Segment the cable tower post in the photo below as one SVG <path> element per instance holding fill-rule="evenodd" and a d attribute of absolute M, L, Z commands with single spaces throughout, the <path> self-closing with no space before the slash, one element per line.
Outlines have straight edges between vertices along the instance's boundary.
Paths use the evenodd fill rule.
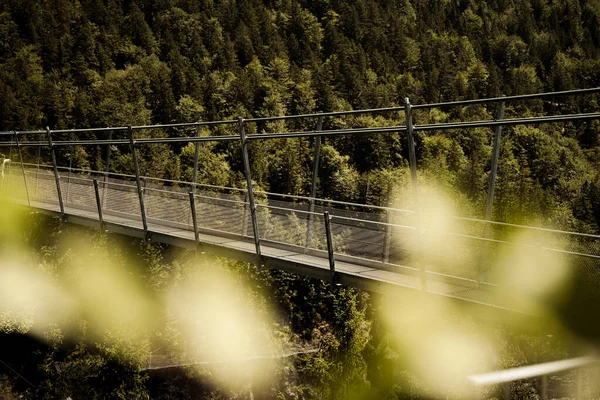
<path fill-rule="evenodd" d="M 60 177 L 58 171 L 57 163 L 56 154 L 55 148 L 53 144 L 51 131 L 49 127 L 46 127 L 46 131 L 47 135 L 48 143 L 50 149 L 53 168 L 57 189 L 57 194 L 60 210 L 61 215 L 64 219 L 65 215 L 63 200 L 60 181 Z"/>
<path fill-rule="evenodd" d="M 244 126 L 244 119 L 240 116 L 238 119 L 238 127 L 240 136 L 242 156 L 247 186 L 247 192 L 251 215 L 252 221 L 253 233 L 258 266 L 262 268 L 264 265 L 261 252 L 259 228 L 257 219 L 256 210 L 252 180 L 247 145 L 247 141 Z"/>
<path fill-rule="evenodd" d="M 499 160 L 501 141 L 501 137 L 503 128 L 502 124 L 495 127 L 495 131 L 492 154 L 492 159 L 490 175 L 488 187 L 488 193 L 486 205 L 485 220 L 490 222 L 492 219 L 493 205 Z M 500 121 L 504 119 L 505 102 L 500 102 L 497 107 L 495 120 Z M 483 262 L 484 258 L 482 253 L 481 261 L 479 265 L 478 275 L 477 280 L 479 285 L 483 279 L 485 279 L 484 275 L 486 271 L 484 271 Z M 490 224 L 485 224 L 483 236 L 485 238 L 489 238 L 490 234 Z M 487 249 L 487 246 L 483 247 Z"/>
<path fill-rule="evenodd" d="M 147 240 L 149 239 L 149 235 L 147 222 L 145 210 L 144 197 L 144 189 L 142 186 L 141 181 L 138 161 L 137 157 L 136 144 L 134 139 L 133 130 L 130 125 L 128 128 L 130 143 L 135 172 L 136 182 L 139 200 L 141 218 L 142 220 L 144 235 L 144 239 Z"/>
<path fill-rule="evenodd" d="M 409 153 L 409 159 L 414 206 L 415 216 L 415 225 L 417 233 L 417 247 L 418 261 L 420 272 L 421 284 L 421 288 L 423 291 L 427 291 L 426 267 L 423 258 L 423 247 L 421 241 L 423 237 L 421 230 L 421 220 L 418 189 L 416 153 L 414 135 L 414 128 L 412 114 L 412 107 L 409 98 L 405 98 L 405 113 L 407 137 Z"/>

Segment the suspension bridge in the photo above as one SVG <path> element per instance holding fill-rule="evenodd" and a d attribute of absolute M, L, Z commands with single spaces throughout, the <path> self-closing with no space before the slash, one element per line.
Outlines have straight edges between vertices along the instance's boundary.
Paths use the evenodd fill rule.
<path fill-rule="evenodd" d="M 403 106 L 376 109 L 179 124 L 78 129 L 0 132 L 0 144 L 12 160 L 5 172 L 2 195 L 17 203 L 48 214 L 60 216 L 70 222 L 152 241 L 185 247 L 329 281 L 332 286 L 345 285 L 380 292 L 399 287 L 430 293 L 500 313 L 520 311 L 496 294 L 497 283 L 489 272 L 495 254 L 515 248 L 561 257 L 578 273 L 600 282 L 600 235 L 521 225 L 492 220 L 494 193 L 503 127 L 600 120 L 600 112 L 513 118 L 504 118 L 505 104 L 558 98 L 564 96 L 590 96 L 600 92 L 600 88 L 569 91 L 428 104 L 411 105 L 407 98 Z M 438 231 L 432 222 L 438 216 L 418 210 L 348 202 L 316 197 L 321 139 L 326 136 L 347 135 L 401 134 L 406 136 L 414 204 L 419 204 L 415 134 L 474 128 L 490 128 L 493 149 L 485 217 L 481 219 L 445 216 L 452 221 L 452 231 Z M 311 193 L 304 196 L 259 191 L 253 184 L 248 144 L 254 141 L 312 137 L 314 150 Z M 199 149 L 203 142 L 238 142 L 240 146 L 246 183 L 246 188 L 222 187 L 197 182 Z M 140 147 L 158 143 L 177 145 L 195 143 L 195 158 L 191 183 L 141 175 L 138 160 Z M 496 107 L 496 117 L 491 120 L 420 124 L 413 122 L 413 110 L 474 106 Z M 67 146 L 102 147 L 105 159 L 103 171 L 76 168 L 58 164 L 58 150 Z M 323 129 L 325 119 L 364 114 L 375 115 L 398 112 L 405 118 L 402 125 L 363 128 Z M 246 134 L 247 126 L 283 120 L 313 120 L 314 129 L 303 131 Z M 111 151 L 116 145 L 130 152 L 135 174 L 111 173 Z M 37 160 L 24 160 L 24 148 L 38 149 Z M 533 234 L 531 242 L 513 239 Z M 214 130 L 207 136 L 201 134 L 201 129 Z M 152 131 L 152 137 L 144 137 L 143 131 Z M 42 161 L 41 148 L 47 154 Z M 452 246 L 438 246 L 447 241 Z"/>

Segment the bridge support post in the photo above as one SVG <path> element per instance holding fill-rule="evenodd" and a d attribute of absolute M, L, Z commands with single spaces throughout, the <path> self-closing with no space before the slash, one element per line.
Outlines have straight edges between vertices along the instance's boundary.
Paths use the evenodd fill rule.
<path fill-rule="evenodd" d="M 241 148 L 247 187 L 247 192 L 251 215 L 253 228 L 253 232 L 256 251 L 258 266 L 263 267 L 263 262 L 261 252 L 259 229 L 256 212 L 251 174 L 248 152 L 243 119 L 242 117 L 238 117 L 238 126 L 241 142 Z"/>
<path fill-rule="evenodd" d="M 145 239 L 146 241 L 148 238 L 148 229 L 146 215 L 145 211 L 144 196 L 144 190 L 141 183 L 139 168 L 135 143 L 132 126 L 128 126 L 129 137 L 130 139 L 130 144 L 134 166 L 135 171 L 136 181 L 137 188 L 140 206 L 140 210 L 144 233 Z"/>
<path fill-rule="evenodd" d="M 48 141 L 50 149 L 53 167 L 55 179 L 57 187 L 57 193 L 59 204 L 61 214 L 64 218 L 65 214 L 64 207 L 62 196 L 60 180 L 57 165 L 56 155 L 55 148 L 52 141 L 52 136 L 50 128 L 46 127 Z"/>
<path fill-rule="evenodd" d="M 31 206 L 31 204 L 28 187 L 27 182 L 25 169 L 23 160 L 21 144 L 18 135 L 16 131 L 13 132 L 13 133 L 15 137 L 16 143 L 18 149 L 19 159 L 21 166 L 21 171 L 23 175 L 24 187 L 25 188 L 28 205 Z"/>
<path fill-rule="evenodd" d="M 491 170 L 490 175 L 488 190 L 485 219 L 490 221 L 492 217 L 492 213 L 496 180 L 497 174 L 502 131 L 503 129 L 502 125 L 498 125 L 495 130 L 495 134 L 493 146 Z M 505 107 L 505 103 L 504 101 L 499 104 L 497 111 L 496 118 L 498 121 L 503 119 Z"/>
<path fill-rule="evenodd" d="M 105 232 L 105 225 L 103 219 L 102 205 L 99 190 L 99 184 L 97 179 L 93 179 L 93 183 L 95 194 L 99 219 L 100 227 L 101 232 Z"/>
<path fill-rule="evenodd" d="M 421 288 L 425 291 L 427 290 L 426 267 L 422 259 L 422 246 L 420 242 L 423 236 L 421 230 L 421 219 L 419 207 L 419 200 L 417 174 L 417 170 L 416 153 L 414 137 L 414 128 L 412 116 L 412 107 L 408 97 L 405 100 L 405 111 L 407 134 L 409 154 L 409 159 L 413 196 L 416 221 L 415 224 L 417 235 L 418 260 L 421 278 Z"/>
<path fill-rule="evenodd" d="M 328 257 L 330 269 L 330 282 L 332 291 L 337 287 L 342 285 L 338 283 L 337 275 L 335 269 L 335 258 L 333 245 L 333 241 L 331 229 L 331 221 L 332 217 L 328 211 L 324 211 L 324 215 L 326 236 L 327 241 Z"/>
<path fill-rule="evenodd" d="M 198 227 L 196 210 L 195 203 L 195 196 L 193 192 L 189 192 L 190 204 L 192 220 L 194 233 L 195 240 L 198 245 L 199 239 L 199 234 Z"/>
<path fill-rule="evenodd" d="M 312 241 L 312 235 L 314 222 L 314 218 L 313 214 L 315 210 L 315 202 L 318 173 L 320 158 L 321 136 L 316 136 L 314 145 L 313 168 L 312 180 L 311 185 L 309 213 L 308 215 L 307 228 L 306 243 L 305 247 L 307 250 L 310 246 Z M 323 117 L 319 117 L 317 124 L 314 131 L 321 131 L 323 123 Z"/>
<path fill-rule="evenodd" d="M 501 124 L 495 128 L 495 132 L 492 155 L 492 161 L 489 181 L 486 207 L 485 220 L 488 221 L 492 220 L 493 203 L 494 199 L 496 179 L 499 160 L 499 156 L 501 141 L 501 136 L 503 128 Z M 496 120 L 502 120 L 504 116 L 505 103 L 503 100 L 498 106 L 496 114 Z M 482 254 L 479 264 L 478 271 L 478 284 L 486 277 L 483 276 L 485 272 L 482 267 L 484 258 Z M 488 238 L 490 234 L 490 224 L 486 223 L 484 230 L 483 237 Z"/>

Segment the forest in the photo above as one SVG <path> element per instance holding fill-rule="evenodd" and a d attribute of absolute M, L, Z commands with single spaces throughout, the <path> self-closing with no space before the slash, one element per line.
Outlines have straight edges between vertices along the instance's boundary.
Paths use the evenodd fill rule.
<path fill-rule="evenodd" d="M 0 12 L 0 131 L 141 125 L 261 117 L 403 105 L 406 97 L 413 104 L 600 87 L 600 0 L 298 0 L 79 0 L 2 0 Z M 427 398 L 432 387 L 404 367 L 383 323 L 376 317 L 379 302 L 372 295 L 349 288 L 330 294 L 327 284 L 282 273 L 257 270 L 246 264 L 208 258 L 261 291 L 249 293 L 280 310 L 275 332 L 290 342 L 318 343 L 322 351 L 290 360 L 278 373 L 279 380 L 263 393 L 264 398 Z M 493 220 L 600 234 L 600 122 L 587 122 L 504 128 L 501 148 Z M 22 334 L 28 332 L 0 309 L 1 346 L 27 348 L 25 363 L 17 353 L 0 368 L 0 395 L 9 398 L 137 398 L 186 398 L 190 381 L 177 377 L 165 388 L 138 371 L 137 361 L 123 362 L 104 338 L 85 338 L 84 330 L 64 341 L 58 327 L 48 341 L 37 342 Z M 326 137 L 322 142 L 317 197 L 379 205 L 402 202 L 408 179 L 408 151 L 404 133 Z M 489 177 L 493 134 L 489 128 L 419 133 L 416 138 L 420 184 L 434 186 L 451 200 L 461 216 L 483 218 Z M 312 161 L 311 140 L 302 138 L 251 143 L 250 148 L 252 175 L 257 188 L 284 194 L 309 195 Z M 75 231 L 100 243 L 94 251 L 104 254 L 117 247 L 145 286 L 156 292 L 197 262 L 166 247 Z M 36 265 L 57 278 L 74 252 L 63 240 L 74 228 L 36 215 L 20 235 Z M 245 187 L 239 146 L 219 143 L 201 146 L 198 182 L 222 186 Z M 194 147 L 161 145 L 146 146 L 140 156 L 141 174 L 175 180 L 191 181 Z M 511 366 L 555 356 L 564 349 L 551 338 L 510 338 L 498 327 L 502 352 L 494 366 Z M 598 95 L 508 103 L 505 118 L 598 111 Z M 414 112 L 416 124 L 495 118 L 495 107 L 472 106 Z M 324 119 L 325 128 L 370 127 L 404 123 L 402 112 Z M 84 169 L 104 170 L 101 148 L 60 148 L 57 163 Z M 248 126 L 249 133 L 313 129 L 312 122 L 279 121 Z M 111 172 L 133 174 L 132 156 L 127 149 L 114 147 Z M 200 398 L 244 398 L 246 388 L 211 393 L 210 379 L 203 375 Z M 204 135 L 231 134 L 226 128 L 205 129 Z M 127 353 L 143 358 L 142 351 L 132 343 Z M 52 365 L 57 362 L 72 366 L 63 374 Z M 35 162 L 37 154 L 24 148 L 26 161 Z M 172 136 L 194 134 L 175 129 L 166 132 Z M 32 386 L 18 377 L 28 376 Z M 9 369 L 21 365 L 16 375 Z"/>
<path fill-rule="evenodd" d="M 466 1 L 283 1 L 277 2 L 235 1 L 6 1 L 2 4 L 0 42 L 0 130 L 119 126 L 243 118 L 402 105 L 406 96 L 414 104 L 599 86 L 600 3 L 596 0 L 470 2 Z M 598 122 L 507 129 L 502 143 L 494 220 L 537 223 L 597 233 L 600 220 L 598 161 Z M 408 153 L 403 135 L 383 134 L 325 139 L 317 197 L 381 204 L 389 200 L 389 181 L 401 180 L 406 171 Z M 489 129 L 474 129 L 417 136 L 418 165 L 435 184 L 460 199 L 465 216 L 482 216 L 489 172 L 492 134 Z M 259 187 L 278 193 L 307 194 L 310 184 L 312 154 L 308 139 L 271 141 L 250 147 L 253 177 Z M 230 146 L 202 147 L 199 183 L 239 186 L 243 183 L 240 152 Z M 142 173 L 152 176 L 191 180 L 192 146 L 150 149 L 143 157 Z M 509 104 L 505 117 L 596 111 L 597 96 Z M 494 118 L 496 110 L 475 106 L 415 113 L 415 123 Z M 404 117 L 400 114 L 325 120 L 325 127 L 383 126 Z M 91 148 L 59 154 L 59 164 L 103 170 Z M 280 122 L 254 127 L 258 132 L 313 128 Z M 121 154 L 111 168 L 116 172 L 132 172 L 131 155 Z"/>

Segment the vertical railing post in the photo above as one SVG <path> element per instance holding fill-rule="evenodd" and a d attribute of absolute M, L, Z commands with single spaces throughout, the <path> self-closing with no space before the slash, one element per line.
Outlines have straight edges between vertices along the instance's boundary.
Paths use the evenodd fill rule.
<path fill-rule="evenodd" d="M 196 242 L 196 248 L 199 244 L 199 234 L 197 218 L 195 200 L 195 195 L 192 190 L 189 193 L 190 203 L 191 213 L 193 226 L 195 242 Z"/>
<path fill-rule="evenodd" d="M 328 211 L 324 211 L 325 228 L 327 245 L 329 265 L 330 269 L 330 279 L 331 289 L 334 290 L 337 286 L 341 286 L 338 282 L 337 275 L 335 269 L 335 258 L 334 251 L 332 234 L 331 229 L 331 221 L 332 217 Z"/>
<path fill-rule="evenodd" d="M 61 214 L 64 218 L 65 213 L 64 208 L 61 189 L 60 179 L 57 166 L 56 154 L 54 146 L 52 140 L 52 136 L 50 128 L 46 127 L 48 142 L 50 148 L 53 167 L 54 173 L 57 189 L 57 193 L 59 204 Z"/>
<path fill-rule="evenodd" d="M 148 238 L 148 229 L 145 210 L 144 199 L 144 190 L 141 183 L 139 167 L 133 131 L 132 127 L 130 125 L 128 129 L 130 141 L 130 145 L 131 149 L 135 172 L 137 189 L 138 193 L 140 208 L 141 217 L 142 221 L 145 240 L 149 239 Z"/>
<path fill-rule="evenodd" d="M 199 158 L 200 142 L 196 141 L 195 144 L 195 151 L 193 165 L 192 187 L 191 190 L 193 194 L 196 194 L 197 188 L 197 182 L 198 168 Z M 200 125 L 196 125 L 196 130 L 195 137 L 198 138 L 200 137 L 201 129 Z M 192 218 L 192 215 L 189 216 Z M 194 210 L 195 213 L 195 207 Z"/>
<path fill-rule="evenodd" d="M 97 207 L 101 233 L 102 232 L 105 232 L 105 227 L 103 219 L 103 215 L 102 206 L 99 190 L 99 184 L 97 179 L 93 179 L 93 184 L 94 188 Z"/>
<path fill-rule="evenodd" d="M 28 187 L 23 159 L 21 145 L 17 132 L 13 132 L 13 133 L 15 137 L 16 144 L 18 149 L 19 159 L 21 165 L 21 169 L 23 176 L 24 184 L 24 188 L 25 188 L 28 205 L 31 206 L 31 204 Z"/>
<path fill-rule="evenodd" d="M 419 198 L 418 190 L 417 171 L 416 153 L 414 135 L 414 128 L 412 116 L 412 107 L 408 97 L 405 100 L 405 109 L 406 125 L 409 154 L 409 159 L 415 215 L 416 219 L 415 225 L 417 234 L 418 257 L 418 261 L 420 269 L 421 281 L 421 289 L 427 291 L 426 267 L 422 259 L 422 246 L 420 242 L 422 238 L 421 228 Z"/>
<path fill-rule="evenodd" d="M 495 130 L 495 134 L 493 146 L 491 170 L 489 180 L 485 219 L 490 222 L 492 216 L 493 204 L 498 165 L 501 141 L 501 136 L 503 128 L 502 125 L 498 125 Z M 505 107 L 505 103 L 504 101 L 499 104 L 496 115 L 496 120 L 498 121 L 503 119 Z"/>
<path fill-rule="evenodd" d="M 238 126 L 241 143 L 241 148 L 247 187 L 248 200 L 250 208 L 253 228 L 253 232 L 256 251 L 258 266 L 262 268 L 263 262 L 261 252 L 259 229 L 256 212 L 256 209 L 254 199 L 253 187 L 248 152 L 243 119 L 242 117 L 238 117 Z"/>
<path fill-rule="evenodd" d="M 315 137 L 314 148 L 312 181 L 311 184 L 310 201 L 308 218 L 306 240 L 306 250 L 310 247 L 312 240 L 312 235 L 314 223 L 315 202 L 320 158 L 321 136 L 319 135 Z M 314 131 L 322 131 L 323 117 L 319 117 Z"/>
<path fill-rule="evenodd" d="M 486 206 L 485 221 L 492 221 L 493 202 L 494 200 L 495 188 L 499 159 L 501 141 L 502 125 L 498 125 L 495 129 L 495 133 L 492 154 L 492 159 L 490 175 L 488 187 L 488 193 Z M 483 263 L 485 259 L 484 254 L 488 246 L 484 246 L 478 265 L 478 275 L 477 279 L 479 284 L 484 280 L 485 268 Z M 503 101 L 499 103 L 496 114 L 496 120 L 500 121 L 504 118 L 505 102 Z M 483 237 L 488 239 L 490 235 L 490 224 L 486 223 L 484 228 Z"/>

